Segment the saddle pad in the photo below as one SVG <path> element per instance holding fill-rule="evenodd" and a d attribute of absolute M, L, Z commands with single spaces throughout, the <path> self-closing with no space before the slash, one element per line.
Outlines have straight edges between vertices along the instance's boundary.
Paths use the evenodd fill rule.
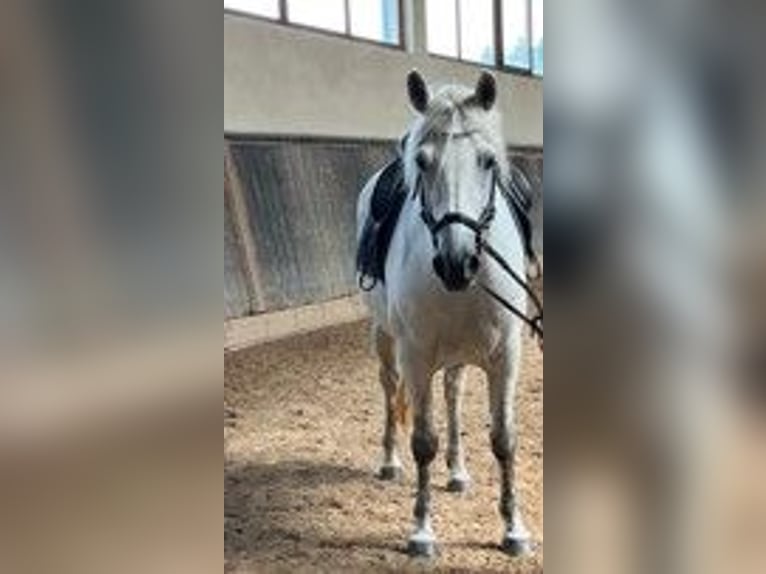
<path fill-rule="evenodd" d="M 385 263 L 391 239 L 407 195 L 407 190 L 404 183 L 402 159 L 398 157 L 384 168 L 376 183 L 372 194 L 370 210 L 361 235 L 357 252 L 356 266 L 360 276 L 360 285 L 369 285 L 374 286 L 377 281 L 385 282 Z"/>

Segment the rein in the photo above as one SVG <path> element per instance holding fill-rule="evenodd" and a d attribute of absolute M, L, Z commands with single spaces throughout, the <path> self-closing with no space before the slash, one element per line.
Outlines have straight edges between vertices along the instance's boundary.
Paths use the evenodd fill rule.
<path fill-rule="evenodd" d="M 526 281 L 515 272 L 503 256 L 486 240 L 485 235 L 491 226 L 496 214 L 496 191 L 498 186 L 509 204 L 520 201 L 503 179 L 498 176 L 498 167 L 493 167 L 492 172 L 491 187 L 488 200 L 478 219 L 474 219 L 460 212 L 448 212 L 438 220 L 434 216 L 426 200 L 421 177 L 416 184 L 415 194 L 420 196 L 421 218 L 429 230 L 435 249 L 438 244 L 437 238 L 439 233 L 450 225 L 460 224 L 470 229 L 475 233 L 477 258 L 485 253 L 499 265 L 526 293 L 534 304 L 536 314 L 531 318 L 495 291 L 483 283 L 477 283 L 482 290 L 509 312 L 520 319 L 529 326 L 534 336 L 539 337 L 541 345 L 543 340 L 543 307 L 539 299 Z M 515 218 L 518 210 L 519 216 L 526 216 L 526 210 L 510 209 Z"/>

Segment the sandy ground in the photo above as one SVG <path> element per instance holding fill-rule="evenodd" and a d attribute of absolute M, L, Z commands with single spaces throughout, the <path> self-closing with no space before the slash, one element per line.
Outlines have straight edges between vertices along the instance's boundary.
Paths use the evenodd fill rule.
<path fill-rule="evenodd" d="M 467 382 L 464 403 L 464 437 L 468 469 L 475 483 L 465 496 L 445 492 L 447 475 L 443 457 L 445 440 L 443 400 L 436 401 L 441 448 L 434 466 L 434 527 L 440 544 L 440 555 L 431 562 L 413 561 L 404 553 L 410 528 L 414 486 L 414 469 L 406 438 L 400 438 L 406 477 L 400 484 L 382 483 L 373 476 L 379 458 L 382 423 L 382 394 L 377 379 L 377 363 L 370 351 L 367 323 L 356 323 L 253 348 L 225 356 L 224 427 L 225 512 L 224 519 L 225 572 L 311 571 L 346 572 L 393 571 L 482 571 L 532 573 L 543 571 L 543 379 L 542 356 L 533 343 L 527 341 L 517 403 L 520 443 L 517 459 L 517 485 L 526 522 L 540 547 L 533 558 L 513 559 L 497 550 L 503 527 L 497 511 L 498 477 L 489 445 L 486 387 L 482 373 L 472 369 Z"/>

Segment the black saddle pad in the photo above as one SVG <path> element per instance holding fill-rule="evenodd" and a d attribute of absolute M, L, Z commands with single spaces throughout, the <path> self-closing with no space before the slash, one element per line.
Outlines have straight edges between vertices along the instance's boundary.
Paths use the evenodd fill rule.
<path fill-rule="evenodd" d="M 385 263 L 391 239 L 407 195 L 407 191 L 403 176 L 403 166 L 401 158 L 398 157 L 384 168 L 375 185 L 371 199 L 371 206 L 359 243 L 357 253 L 356 266 L 360 276 L 360 283 L 363 287 L 368 284 L 371 288 L 378 281 L 385 282 Z"/>

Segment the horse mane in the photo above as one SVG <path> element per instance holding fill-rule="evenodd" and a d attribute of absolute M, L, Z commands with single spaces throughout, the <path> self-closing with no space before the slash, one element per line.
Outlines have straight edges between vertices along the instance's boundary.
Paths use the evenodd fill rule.
<path fill-rule="evenodd" d="M 471 139 L 475 144 L 491 151 L 496 158 L 502 177 L 507 178 L 509 174 L 509 168 L 501 124 L 501 117 L 495 106 L 489 110 L 483 109 L 476 99 L 474 91 L 466 87 L 458 85 L 448 85 L 439 89 L 430 101 L 427 110 L 413 121 L 402 140 L 401 151 L 404 167 L 404 178 L 409 189 L 414 189 L 418 171 L 415 162 L 415 157 L 418 149 L 423 143 L 431 141 L 444 141 L 453 133 L 471 133 Z"/>

